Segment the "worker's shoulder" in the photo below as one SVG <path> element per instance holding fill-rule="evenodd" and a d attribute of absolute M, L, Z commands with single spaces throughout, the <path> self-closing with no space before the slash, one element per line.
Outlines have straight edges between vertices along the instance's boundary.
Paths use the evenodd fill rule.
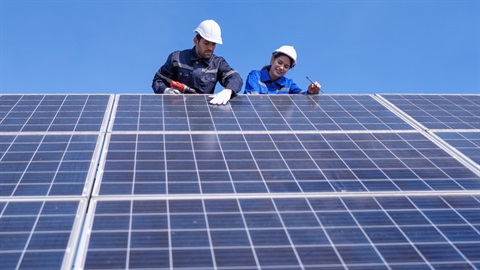
<path fill-rule="evenodd" d="M 182 50 L 176 50 L 170 53 L 171 56 L 187 56 L 191 54 L 192 54 L 192 49 L 186 49 Z"/>
<path fill-rule="evenodd" d="M 260 70 L 252 70 L 248 73 L 247 78 L 249 80 L 255 80 L 255 81 L 260 79 L 261 78 L 261 74 Z"/>
<path fill-rule="evenodd" d="M 249 75 L 260 75 L 261 71 L 259 70 L 251 70 L 249 73 Z"/>
<path fill-rule="evenodd" d="M 227 68 L 232 68 L 226 59 L 222 56 L 217 55 L 213 54 L 210 59 L 211 60 L 209 61 L 215 65 L 221 66 Z"/>
<path fill-rule="evenodd" d="M 212 54 L 211 58 L 210 56 L 210 61 L 225 61 L 225 58 L 221 56 L 214 54 Z"/>
<path fill-rule="evenodd" d="M 171 52 L 169 56 L 167 61 L 171 63 L 174 62 L 179 62 L 184 64 L 188 64 L 195 60 L 197 58 L 192 54 L 191 50 L 187 49 L 185 50 L 178 50 Z"/>

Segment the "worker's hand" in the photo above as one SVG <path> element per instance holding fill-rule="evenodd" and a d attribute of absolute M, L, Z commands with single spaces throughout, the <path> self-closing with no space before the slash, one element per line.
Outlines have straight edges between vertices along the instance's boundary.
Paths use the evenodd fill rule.
<path fill-rule="evenodd" d="M 319 93 L 321 89 L 321 85 L 317 82 L 316 82 L 309 84 L 308 90 L 307 90 L 309 94 L 317 94 Z"/>
<path fill-rule="evenodd" d="M 172 88 L 165 88 L 164 93 L 165 94 L 182 94 L 180 91 Z"/>
<path fill-rule="evenodd" d="M 209 96 L 212 98 L 214 98 L 209 102 L 212 104 L 216 104 L 220 105 L 221 104 L 225 104 L 230 100 L 233 93 L 233 90 L 229 89 L 225 89 L 215 95 Z"/>

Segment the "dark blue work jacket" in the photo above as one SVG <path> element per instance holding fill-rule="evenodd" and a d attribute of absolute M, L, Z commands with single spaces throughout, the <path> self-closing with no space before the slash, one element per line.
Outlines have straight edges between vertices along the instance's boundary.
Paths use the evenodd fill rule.
<path fill-rule="evenodd" d="M 173 80 L 184 84 L 194 89 L 199 93 L 210 94 L 214 93 L 216 83 L 218 82 L 225 88 L 233 90 L 235 94 L 242 90 L 243 81 L 239 74 L 228 64 L 224 58 L 213 54 L 209 59 L 203 59 L 198 57 L 193 48 L 181 51 L 175 51 L 169 55 L 166 62 L 158 71 L 153 78 L 152 87 L 155 93 L 160 94 L 164 92 L 165 88 L 170 87 L 168 82 L 160 77 L 159 73 Z"/>
<path fill-rule="evenodd" d="M 307 90 L 303 90 L 294 83 L 293 80 L 282 76 L 275 81 L 271 80 L 269 73 L 270 66 L 262 68 L 261 70 L 253 70 L 249 73 L 246 81 L 245 90 L 245 94 L 308 94 Z"/>

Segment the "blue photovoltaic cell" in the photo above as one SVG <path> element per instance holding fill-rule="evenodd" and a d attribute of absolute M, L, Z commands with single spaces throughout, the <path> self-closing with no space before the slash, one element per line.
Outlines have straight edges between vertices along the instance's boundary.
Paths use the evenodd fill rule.
<path fill-rule="evenodd" d="M 274 193 L 331 192 L 424 191 L 465 190 L 478 189 L 480 178 L 459 162 L 420 133 L 376 133 L 346 134 L 330 133 L 318 134 L 286 133 L 262 134 L 112 134 L 108 145 L 99 194 L 104 195 L 187 194 L 213 194 Z"/>
<path fill-rule="evenodd" d="M 303 198 L 253 198 L 237 199 L 233 198 L 215 199 L 97 201 L 85 263 L 78 268 L 91 269 L 107 269 L 116 268 L 147 269 L 153 266 L 158 269 L 189 269 L 193 268 L 246 269 L 338 269 L 358 267 L 364 269 L 419 269 L 440 268 L 446 266 L 451 269 L 473 269 L 480 259 L 480 253 L 473 250 L 474 246 L 480 244 L 479 221 L 480 202 L 478 197 L 466 196 L 407 196 L 324 198 L 307 196 Z"/>
<path fill-rule="evenodd" d="M 480 165 L 480 132 L 439 132 L 434 134 L 437 135 L 448 143 L 453 147 L 461 152 L 475 162 Z"/>
<path fill-rule="evenodd" d="M 0 95 L 0 129 L 4 132 L 38 132 L 53 131 L 57 132 L 74 131 L 101 131 L 107 106 L 111 95 Z"/>
<path fill-rule="evenodd" d="M 371 97 L 367 95 L 350 95 L 328 96 L 324 95 L 299 97 L 286 95 L 270 96 L 254 96 L 240 95 L 234 98 L 225 106 L 208 105 L 207 101 L 208 97 L 204 95 L 170 96 L 163 95 L 120 95 L 112 131 L 288 131 L 321 130 L 412 130 L 410 126 Z"/>
<path fill-rule="evenodd" d="M 71 241 L 73 229 L 79 205 L 79 201 L 73 201 L 66 200 L 62 201 L 4 201 L 0 202 L 0 269 L 69 269 L 67 265 L 62 265 L 66 256 L 72 256 L 71 252 L 73 248 Z"/>
<path fill-rule="evenodd" d="M 480 95 L 381 95 L 401 110 L 429 129 L 480 129 Z"/>
<path fill-rule="evenodd" d="M 0 140 L 0 197 L 34 196 L 77 196 L 84 195 L 87 181 L 87 176 L 92 164 L 93 154 L 97 147 L 98 135 L 1 135 Z"/>

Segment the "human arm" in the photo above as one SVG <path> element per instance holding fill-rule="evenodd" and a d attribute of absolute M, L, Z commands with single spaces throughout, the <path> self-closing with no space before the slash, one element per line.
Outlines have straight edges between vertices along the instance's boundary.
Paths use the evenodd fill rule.
<path fill-rule="evenodd" d="M 226 89 L 228 89 L 232 90 L 232 97 L 234 96 L 242 90 L 243 82 L 243 80 L 236 70 L 235 70 L 228 64 L 224 58 L 220 57 L 219 56 L 219 61 L 218 72 L 217 74 L 219 83 Z"/>
<path fill-rule="evenodd" d="M 153 91 L 157 94 L 163 94 L 168 87 L 169 89 L 169 85 L 168 83 L 165 79 L 161 78 L 161 74 L 167 78 L 176 79 L 172 76 L 177 73 L 176 72 L 176 67 L 173 63 L 173 53 L 168 56 L 168 57 L 164 65 L 162 65 L 156 73 L 153 79 L 152 84 Z"/>
<path fill-rule="evenodd" d="M 231 68 L 228 64 L 224 59 L 220 57 L 219 62 L 218 74 L 218 78 L 217 78 L 220 83 L 224 88 L 223 90 L 216 94 L 211 96 L 212 100 L 210 100 L 210 104 L 226 104 L 233 97 L 237 95 L 237 93 L 241 91 L 243 85 L 243 81 L 238 72 Z"/>
<path fill-rule="evenodd" d="M 292 85 L 291 83 L 289 94 L 318 94 L 321 88 L 320 84 L 317 82 L 313 82 L 308 86 L 307 90 L 303 90 L 296 85 L 296 84 L 292 82 Z"/>
<path fill-rule="evenodd" d="M 297 84 L 292 81 L 294 80 L 288 79 L 287 78 L 287 83 L 285 84 L 289 85 L 289 94 L 308 94 L 307 90 L 304 90 L 300 88 Z"/>
<path fill-rule="evenodd" d="M 247 94 L 259 94 L 263 91 L 261 91 L 260 78 L 260 72 L 256 70 L 253 70 L 248 74 L 245 85 L 245 89 L 244 93 Z"/>

